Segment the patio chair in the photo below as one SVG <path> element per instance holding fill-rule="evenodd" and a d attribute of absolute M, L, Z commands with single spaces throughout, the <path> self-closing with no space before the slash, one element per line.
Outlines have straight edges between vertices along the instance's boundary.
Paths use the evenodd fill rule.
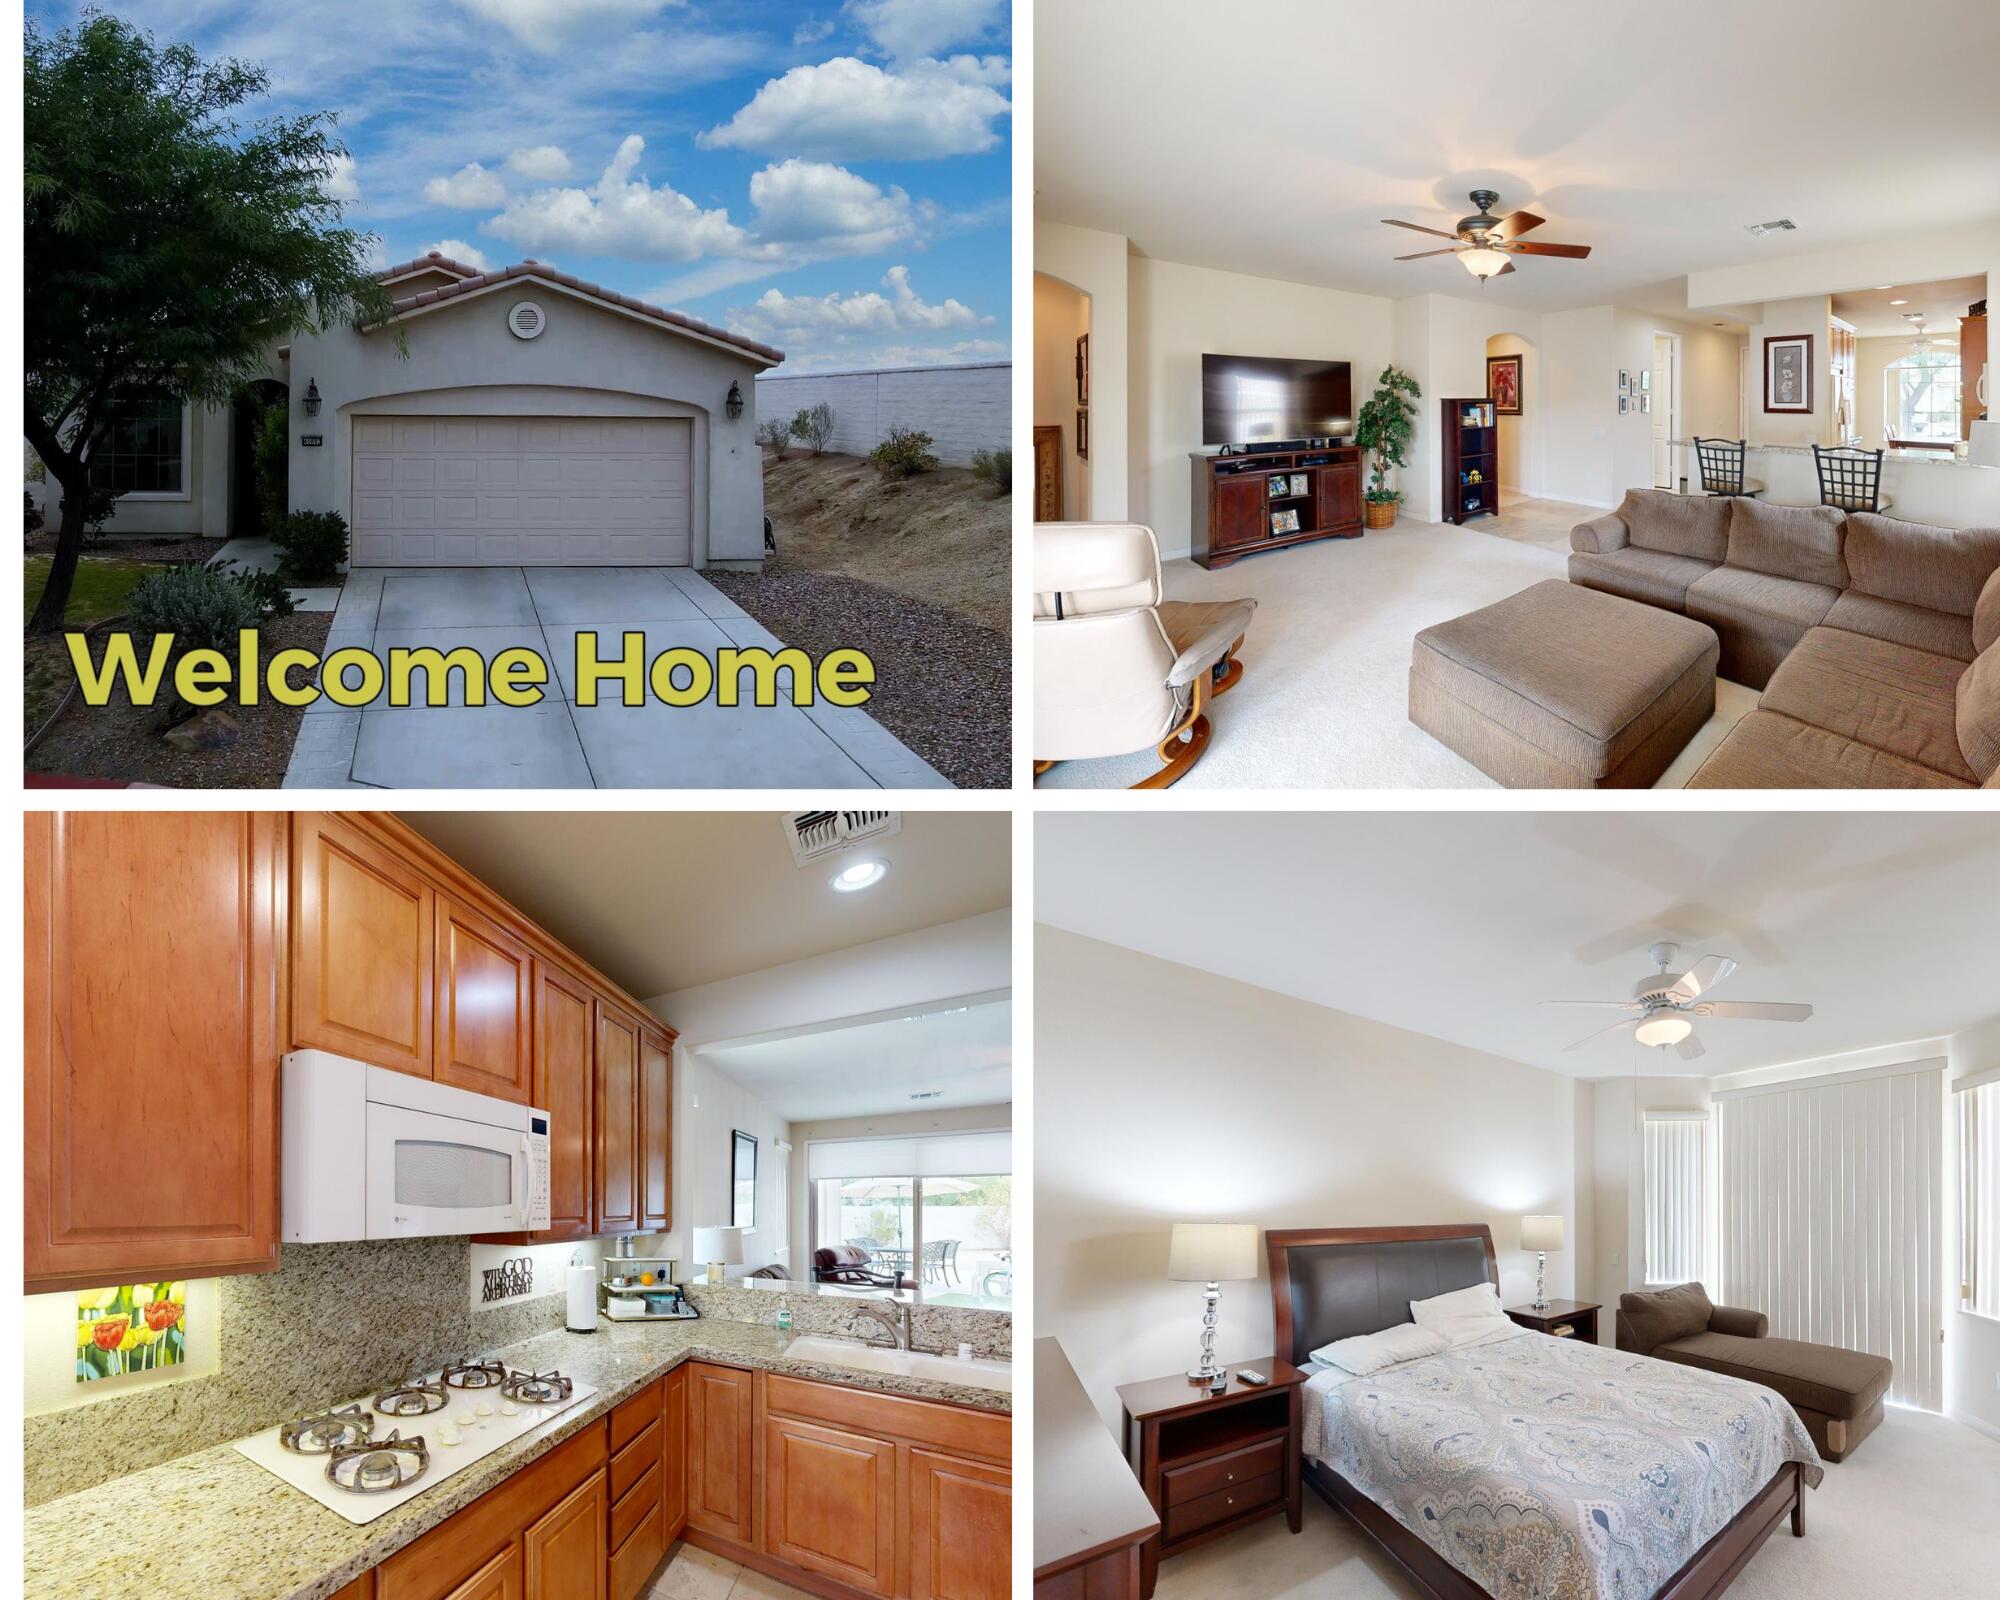
<path fill-rule="evenodd" d="M 957 1285 L 962 1281 L 956 1263 L 961 1241 L 954 1239 L 943 1242 L 943 1255 L 941 1270 L 952 1284 Z"/>
<path fill-rule="evenodd" d="M 946 1258 L 947 1241 L 926 1241 L 922 1247 L 921 1274 L 924 1283 L 943 1279 Z"/>
<path fill-rule="evenodd" d="M 905 1274 L 880 1272 L 872 1269 L 872 1258 L 867 1250 L 854 1246 L 817 1247 L 813 1256 L 813 1278 L 815 1282 L 854 1286 L 889 1288 L 913 1288 L 917 1285 Z"/>

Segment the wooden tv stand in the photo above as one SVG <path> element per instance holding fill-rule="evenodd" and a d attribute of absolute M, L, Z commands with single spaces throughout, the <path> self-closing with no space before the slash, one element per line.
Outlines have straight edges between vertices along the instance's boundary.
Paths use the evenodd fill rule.
<path fill-rule="evenodd" d="M 1191 557 L 1209 570 L 1225 567 L 1245 556 L 1325 539 L 1359 537 L 1362 532 L 1361 451 L 1349 445 L 1222 456 L 1192 453 Z M 1273 516 L 1279 512 L 1296 513 L 1297 531 L 1273 532 Z M 1305 477 L 1304 495 L 1289 494 L 1294 476 Z"/>

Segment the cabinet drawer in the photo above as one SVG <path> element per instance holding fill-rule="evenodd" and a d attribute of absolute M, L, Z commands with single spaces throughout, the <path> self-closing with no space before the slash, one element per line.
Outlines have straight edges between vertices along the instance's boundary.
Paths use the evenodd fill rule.
<path fill-rule="evenodd" d="M 611 1545 L 615 1551 L 647 1517 L 659 1509 L 661 1476 L 659 1464 L 655 1462 L 649 1466 L 632 1488 L 614 1503 L 610 1518 Z"/>
<path fill-rule="evenodd" d="M 1283 1474 L 1272 1473 L 1235 1486 L 1231 1486 L 1168 1508 L 1165 1517 L 1164 1538 L 1169 1543 L 1258 1508 L 1270 1506 L 1283 1498 Z"/>
<path fill-rule="evenodd" d="M 1253 1479 L 1283 1470 L 1286 1434 L 1280 1434 L 1227 1454 L 1162 1472 L 1162 1500 L 1166 1506 L 1175 1506 L 1213 1492 L 1249 1482 Z"/>
<path fill-rule="evenodd" d="M 610 1419 L 609 1448 L 614 1455 L 642 1433 L 647 1426 L 661 1416 L 661 1384 L 656 1381 L 638 1394 L 623 1402 L 612 1411 Z"/>
<path fill-rule="evenodd" d="M 610 1469 L 610 1491 L 614 1502 L 636 1484 L 646 1471 L 658 1464 L 661 1450 L 663 1429 L 657 1416 L 647 1429 L 612 1458 Z"/>
<path fill-rule="evenodd" d="M 641 1593 L 646 1582 L 659 1563 L 664 1551 L 660 1512 L 656 1503 L 623 1544 L 615 1548 L 609 1564 L 609 1600 L 632 1600 Z"/>

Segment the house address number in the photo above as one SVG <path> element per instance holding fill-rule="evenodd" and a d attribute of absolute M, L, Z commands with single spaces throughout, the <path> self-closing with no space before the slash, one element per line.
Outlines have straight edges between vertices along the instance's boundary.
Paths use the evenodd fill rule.
<path fill-rule="evenodd" d="M 307 434 L 300 437 L 300 442 L 303 447 L 319 447 L 323 445 L 323 436 L 318 434 Z"/>

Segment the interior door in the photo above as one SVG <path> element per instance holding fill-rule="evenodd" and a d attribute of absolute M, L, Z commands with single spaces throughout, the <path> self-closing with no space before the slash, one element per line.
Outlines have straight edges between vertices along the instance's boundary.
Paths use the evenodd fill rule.
<path fill-rule="evenodd" d="M 559 968 L 536 962 L 534 1105 L 550 1114 L 550 1228 L 542 1238 L 588 1237 L 594 1233 L 593 1007 L 589 991 Z"/>
<path fill-rule="evenodd" d="M 533 958 L 527 946 L 497 922 L 441 893 L 436 898 L 435 958 L 436 980 L 434 1075 L 438 1081 L 523 1104 L 529 1103 L 533 1072 L 532 997 Z"/>
<path fill-rule="evenodd" d="M 1653 456 L 1653 485 L 1665 489 L 1676 489 L 1675 452 L 1670 441 L 1675 437 L 1673 407 L 1676 340 L 1666 336 L 1655 335 L 1650 397 Z"/>
<path fill-rule="evenodd" d="M 785 1417 L 770 1417 L 765 1424 L 763 1465 L 765 1489 L 764 1549 L 779 1559 L 874 1594 L 894 1594 L 896 1570 L 896 1446 L 864 1435 Z"/>
<path fill-rule="evenodd" d="M 1011 1593 L 1011 1473 L 1004 1467 L 915 1447 L 910 1451 L 908 1528 L 912 1600 L 1006 1600 Z"/>
<path fill-rule="evenodd" d="M 594 1158 L 597 1181 L 597 1229 L 603 1233 L 639 1232 L 639 1172 L 637 1155 L 639 1047 L 639 1025 L 630 1015 L 600 997 L 595 1006 L 595 1133 Z"/>
<path fill-rule="evenodd" d="M 688 1366 L 687 1522 L 690 1528 L 749 1544 L 753 1535 L 753 1432 L 752 1373 L 739 1369 L 699 1363 Z"/>
<path fill-rule="evenodd" d="M 671 1226 L 672 1110 L 672 1067 L 670 1047 L 664 1036 L 643 1026 L 639 1034 L 640 1227 L 647 1230 L 665 1230 Z"/>
<path fill-rule="evenodd" d="M 608 1573 L 606 1472 L 601 1468 L 525 1531 L 522 1544 L 526 1600 L 606 1600 Z"/>

